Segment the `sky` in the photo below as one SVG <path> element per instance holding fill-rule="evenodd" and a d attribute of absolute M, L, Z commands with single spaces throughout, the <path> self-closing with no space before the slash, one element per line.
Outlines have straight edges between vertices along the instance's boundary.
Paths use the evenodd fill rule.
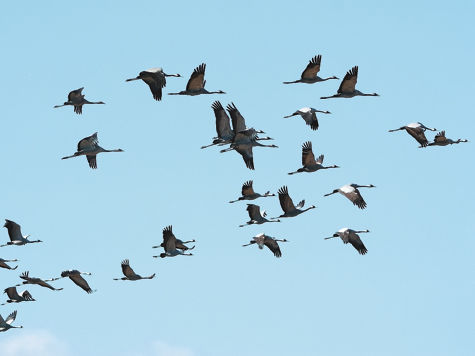
<path fill-rule="evenodd" d="M 0 258 L 20 260 L 17 271 L 0 270 L 1 289 L 18 283 L 21 271 L 42 278 L 58 277 L 64 269 L 77 269 L 94 273 L 86 279 L 97 292 L 88 295 L 66 278 L 53 283 L 64 291 L 55 292 L 36 286 L 26 286 L 37 301 L 0 307 L 2 317 L 18 309 L 16 324 L 25 327 L 0 334 L 0 346 L 4 356 L 154 355 L 159 356 L 256 355 L 474 355 L 473 329 L 475 288 L 474 194 L 473 142 L 475 138 L 472 68 L 475 57 L 472 1 L 401 1 L 394 3 L 375 1 L 205 1 L 143 2 L 87 0 L 75 3 L 61 1 L 4 3 L 0 15 L 2 55 L 0 98 L 2 170 L 0 216 L 20 223 L 24 234 L 45 242 L 29 246 L 0 248 Z M 247 169 L 238 153 L 219 153 L 217 148 L 199 149 L 216 135 L 212 103 L 216 99 L 225 105 L 233 101 L 251 126 L 265 131 L 279 148 L 254 149 L 255 172 Z M 276 191 L 286 184 L 295 203 L 302 199 L 318 208 L 280 223 L 238 228 L 248 220 L 245 203 L 227 203 L 240 195 L 241 185 L 252 178 L 256 192 Z M 281 82 L 297 79 L 311 57 L 322 54 L 321 76 L 343 76 L 352 66 L 359 65 L 358 89 L 381 96 L 323 100 L 318 98 L 336 93 L 340 81 L 287 85 Z M 452 146 L 421 149 L 406 132 L 387 133 L 392 129 L 417 121 L 471 142 Z M 152 259 L 167 224 L 181 240 L 197 239 L 193 257 Z M 84 157 L 63 161 L 59 158 L 74 153 L 78 140 L 97 132 L 103 148 L 122 148 L 125 152 L 98 155 L 98 170 L 90 170 Z M 183 78 L 168 78 L 162 102 L 154 101 L 145 82 L 124 82 L 144 70 L 159 65 L 168 73 L 180 73 Z M 166 93 L 183 90 L 193 69 L 204 61 L 208 90 L 225 90 L 226 95 L 170 96 Z M 286 175 L 300 167 L 302 142 L 311 140 L 315 155 L 325 154 L 325 163 L 342 167 L 310 174 Z M 374 184 L 376 189 L 361 189 L 368 208 L 360 211 L 341 195 L 322 196 L 347 183 Z M 342 227 L 372 231 L 361 236 L 369 252 L 364 257 L 338 239 L 323 240 Z M 281 244 L 282 258 L 277 259 L 266 249 L 240 246 L 260 232 L 290 241 Z M 90 101 L 104 101 L 106 105 L 85 106 L 80 117 L 69 107 L 52 109 L 66 100 L 68 92 L 81 87 Z M 319 115 L 320 129 L 312 132 L 300 117 L 282 118 L 307 105 L 333 114 Z M 155 279 L 133 282 L 112 280 L 121 276 L 120 262 L 127 257 L 138 274 L 158 273 Z M 282 214 L 277 197 L 255 200 L 271 217 Z M 0 230 L 0 242 L 8 241 L 7 229 Z"/>

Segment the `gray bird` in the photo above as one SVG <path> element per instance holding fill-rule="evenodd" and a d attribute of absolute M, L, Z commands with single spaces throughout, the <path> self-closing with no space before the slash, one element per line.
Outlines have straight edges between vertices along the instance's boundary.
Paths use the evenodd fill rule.
<path fill-rule="evenodd" d="M 82 109 L 83 105 L 88 104 L 105 104 L 105 103 L 101 101 L 95 102 L 91 102 L 85 99 L 85 97 L 82 93 L 82 90 L 85 88 L 83 87 L 76 90 L 71 91 L 68 95 L 68 101 L 63 103 L 62 105 L 55 105 L 54 108 L 57 108 L 70 105 L 70 106 L 74 106 L 74 112 L 77 114 L 82 114 Z"/>
<path fill-rule="evenodd" d="M 0 258 L 0 268 L 4 268 L 10 270 L 16 270 L 18 266 L 18 265 L 13 268 L 6 263 L 7 262 L 15 262 L 19 261 L 17 259 L 7 260 Z"/>
<path fill-rule="evenodd" d="M 23 328 L 23 326 L 13 326 L 11 325 L 16 318 L 17 312 L 18 311 L 15 311 L 12 313 L 4 320 L 2 316 L 0 314 L 0 332 L 4 332 L 12 328 Z"/>
<path fill-rule="evenodd" d="M 20 286 L 24 284 L 34 284 L 50 289 L 54 291 L 59 291 L 63 289 L 64 288 L 56 288 L 45 282 L 55 281 L 59 279 L 60 278 L 54 278 L 42 280 L 42 279 L 34 277 L 29 277 L 29 272 L 27 271 L 22 273 L 19 277 L 25 281 L 15 286 L 16 287 Z"/>
<path fill-rule="evenodd" d="M 121 265 L 122 271 L 125 277 L 119 278 L 114 278 L 114 280 L 127 280 L 134 281 L 144 279 L 152 279 L 155 277 L 155 273 L 150 276 L 146 277 L 143 277 L 135 273 L 133 269 L 130 267 L 128 258 L 122 261 Z"/>
<path fill-rule="evenodd" d="M 5 289 L 4 291 L 7 295 L 9 299 L 4 303 L 0 305 L 5 305 L 8 303 L 17 303 L 31 301 L 35 301 L 35 300 L 30 293 L 26 290 L 25 290 L 20 293 L 18 293 L 18 292 L 15 286 L 14 287 L 10 287 Z"/>
<path fill-rule="evenodd" d="M 461 143 L 462 142 L 468 142 L 468 140 L 466 139 L 458 139 L 454 141 L 454 140 L 445 137 L 445 131 L 440 131 L 435 137 L 433 142 L 430 143 L 426 146 L 444 146 Z M 421 144 L 420 148 L 424 147 Z"/>
<path fill-rule="evenodd" d="M 285 84 L 302 83 L 311 84 L 328 80 L 333 79 L 339 79 L 335 76 L 325 78 L 321 78 L 317 75 L 320 70 L 321 60 L 321 55 L 317 55 L 312 58 L 305 69 L 302 73 L 300 79 L 298 80 L 287 82 L 282 82 Z"/>
<path fill-rule="evenodd" d="M 169 95 L 187 95 L 192 96 L 204 94 L 225 94 L 225 92 L 221 90 L 217 91 L 213 91 L 209 92 L 204 88 L 207 81 L 204 80 L 206 65 L 207 64 L 203 63 L 195 68 L 191 75 L 186 87 L 186 90 L 175 93 L 169 93 Z"/>
<path fill-rule="evenodd" d="M 64 278 L 69 277 L 70 280 L 78 286 L 89 294 L 90 294 L 96 291 L 97 290 L 92 290 L 86 280 L 81 276 L 82 274 L 87 275 L 91 275 L 91 273 L 87 272 L 81 272 L 77 270 L 66 270 L 61 273 L 61 277 Z"/>
<path fill-rule="evenodd" d="M 269 220 L 266 218 L 267 214 L 266 211 L 260 211 L 260 207 L 258 205 L 252 204 L 247 204 L 247 208 L 246 209 L 250 218 L 250 219 L 246 224 L 240 225 L 239 226 L 239 227 L 243 227 L 247 225 L 258 224 L 268 223 L 273 222 L 280 222 L 280 220 L 278 219 L 273 219 Z"/>
<path fill-rule="evenodd" d="M 363 230 L 357 231 L 347 228 L 342 228 L 330 237 L 326 237 L 325 240 L 337 237 L 340 237 L 344 244 L 350 243 L 358 252 L 359 254 L 363 255 L 367 253 L 367 250 L 360 238 L 359 233 L 368 233 L 370 230 Z"/>
<path fill-rule="evenodd" d="M 434 128 L 429 128 L 419 122 L 416 123 L 411 123 L 405 126 L 395 129 L 390 130 L 387 132 L 393 132 L 401 130 L 404 130 L 409 134 L 423 147 L 427 146 L 428 145 L 428 141 L 424 133 L 426 130 L 435 131 L 437 130 Z"/>
<path fill-rule="evenodd" d="M 325 97 L 321 97 L 321 99 L 336 98 L 351 98 L 357 96 L 380 96 L 376 93 L 368 94 L 355 89 L 357 81 L 358 71 L 358 66 L 354 66 L 352 69 L 347 72 L 338 89 L 337 94 L 331 96 Z"/>
<path fill-rule="evenodd" d="M 269 190 L 265 194 L 256 193 L 253 188 L 253 182 L 254 181 L 250 180 L 245 182 L 242 186 L 242 191 L 241 189 L 242 196 L 235 200 L 229 201 L 229 203 L 233 203 L 238 201 L 247 200 L 254 200 L 260 197 L 266 197 L 275 196 L 275 194 L 271 194 Z"/>
<path fill-rule="evenodd" d="M 43 242 L 40 240 L 28 240 L 29 235 L 23 236 L 21 232 L 21 226 L 13 221 L 6 219 L 5 218 L 6 223 L 5 221 L 4 227 L 7 228 L 10 241 L 5 244 L 1 245 L 0 246 L 1 247 L 12 245 L 21 246 L 21 245 L 25 245 L 31 243 L 36 243 Z"/>
<path fill-rule="evenodd" d="M 171 225 L 164 228 L 162 232 L 163 242 L 158 246 L 154 246 L 151 248 L 155 248 L 164 247 L 165 252 L 157 256 L 152 257 L 157 258 L 174 257 L 180 255 L 192 256 L 192 253 L 186 253 L 183 251 L 194 249 L 195 246 L 189 248 L 185 245 L 186 243 L 195 242 L 195 240 L 184 241 L 177 239 L 173 233 Z"/>
<path fill-rule="evenodd" d="M 284 116 L 284 118 L 288 118 L 299 115 L 303 118 L 306 124 L 306 125 L 310 126 L 312 130 L 317 130 L 319 127 L 319 123 L 316 114 L 318 111 L 319 113 L 332 114 L 328 111 L 323 111 L 308 107 L 304 107 L 296 111 L 292 114 L 290 115 Z"/>
<path fill-rule="evenodd" d="M 314 154 L 312 150 L 312 144 L 309 140 L 302 145 L 302 168 L 300 168 L 296 171 L 288 173 L 290 175 L 303 172 L 315 172 L 322 169 L 338 168 L 340 167 L 336 165 L 328 166 L 323 166 L 324 154 L 320 155 L 316 161 Z"/>
<path fill-rule="evenodd" d="M 303 213 L 311 209 L 317 208 L 313 205 L 303 210 L 305 204 L 305 200 L 300 201 L 296 207 L 289 195 L 287 186 L 282 186 L 278 191 L 279 197 L 279 201 L 284 214 L 280 215 L 279 218 L 290 217 L 294 217 Z"/>
<path fill-rule="evenodd" d="M 362 196 L 358 188 L 364 187 L 371 188 L 376 187 L 372 184 L 368 185 L 348 184 L 350 185 L 345 185 L 339 188 L 334 190 L 330 193 L 324 195 L 325 197 L 336 193 L 340 193 L 350 200 L 354 205 L 361 209 L 365 209 L 367 205 Z"/>
<path fill-rule="evenodd" d="M 126 83 L 127 82 L 138 80 L 143 80 L 149 87 L 154 99 L 158 101 L 162 100 L 162 90 L 166 85 L 166 77 L 181 77 L 181 74 L 168 74 L 164 73 L 162 68 L 158 67 L 159 68 L 153 68 L 140 72 L 138 76 L 134 78 L 126 79 Z"/>
<path fill-rule="evenodd" d="M 257 244 L 259 248 L 259 249 L 263 249 L 264 246 L 268 247 L 270 251 L 274 254 L 274 256 L 278 258 L 282 256 L 282 254 L 278 243 L 276 242 L 288 242 L 288 240 L 284 239 L 277 239 L 267 235 L 264 234 L 264 232 L 253 237 L 253 240 L 249 241 L 251 242 L 242 246 L 244 247 L 249 246 L 253 244 Z"/>

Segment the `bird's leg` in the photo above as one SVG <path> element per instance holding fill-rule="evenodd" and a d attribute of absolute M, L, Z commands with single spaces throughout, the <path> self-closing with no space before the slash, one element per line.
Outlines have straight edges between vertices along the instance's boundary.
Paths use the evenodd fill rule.
<path fill-rule="evenodd" d="M 228 202 L 230 203 L 234 203 L 239 201 L 239 199 L 234 200 Z"/>
<path fill-rule="evenodd" d="M 269 137 L 261 137 L 263 138 L 259 137 L 255 139 L 259 141 L 262 140 L 275 140 L 273 138 Z"/>
<path fill-rule="evenodd" d="M 80 272 L 80 274 L 88 275 L 92 275 L 92 273 L 88 272 Z"/>
<path fill-rule="evenodd" d="M 298 83 L 302 81 L 300 80 L 294 80 L 296 81 L 284 82 L 282 83 L 284 84 L 289 84 Z"/>
<path fill-rule="evenodd" d="M 62 160 L 71 158 L 76 157 L 78 156 L 77 152 L 72 155 L 68 156 L 66 156 L 61 158 Z"/>
<path fill-rule="evenodd" d="M 208 145 L 202 146 L 201 145 L 201 149 L 207 148 L 212 146 L 217 145 L 217 143 L 213 143 Z"/>
<path fill-rule="evenodd" d="M 219 152 L 221 153 L 228 152 L 234 150 L 234 148 L 230 148 L 232 147 L 225 149 L 224 149 Z"/>
<path fill-rule="evenodd" d="M 324 197 L 329 196 L 333 194 L 338 193 L 334 191 L 335 192 L 328 193 L 324 195 Z"/>

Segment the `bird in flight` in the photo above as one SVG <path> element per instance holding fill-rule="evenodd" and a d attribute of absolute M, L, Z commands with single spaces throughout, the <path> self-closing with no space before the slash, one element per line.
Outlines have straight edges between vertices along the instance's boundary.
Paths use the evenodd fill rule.
<path fill-rule="evenodd" d="M 334 190 L 330 193 L 324 195 L 325 197 L 336 193 L 340 193 L 350 200 L 354 205 L 361 209 L 365 209 L 367 205 L 362 196 L 358 188 L 366 187 L 368 188 L 372 188 L 376 187 L 372 184 L 368 185 L 348 184 Z"/>
<path fill-rule="evenodd" d="M 428 141 L 425 135 L 425 131 L 427 130 L 432 131 L 436 131 L 436 129 L 434 128 L 429 128 L 419 122 L 415 123 L 411 123 L 405 126 L 403 126 L 397 129 L 393 129 L 388 131 L 389 132 L 393 132 L 401 130 L 404 130 L 410 135 L 423 147 L 427 146 L 428 145 Z"/>
<path fill-rule="evenodd" d="M 155 277 L 155 273 L 150 276 L 146 277 L 143 277 L 135 273 L 133 269 L 130 266 L 129 261 L 130 260 L 126 259 L 122 261 L 121 265 L 122 271 L 125 277 L 119 278 L 114 278 L 114 280 L 127 280 L 134 281 L 144 279 L 152 279 Z"/>
<path fill-rule="evenodd" d="M 194 96 L 204 94 L 226 94 L 223 90 L 213 91 L 209 91 L 205 89 L 206 80 L 204 80 L 206 65 L 207 64 L 203 63 L 196 67 L 191 75 L 186 87 L 186 90 L 175 93 L 169 93 L 169 95 L 185 95 Z"/>
<path fill-rule="evenodd" d="M 312 58 L 305 69 L 302 73 L 300 79 L 294 81 L 286 82 L 282 82 L 285 84 L 302 83 L 311 84 L 328 80 L 333 79 L 339 79 L 335 76 L 325 78 L 321 78 L 317 75 L 320 70 L 321 60 L 321 55 L 317 55 Z"/>
<path fill-rule="evenodd" d="M 253 238 L 248 244 L 244 244 L 243 247 L 249 246 L 253 244 L 257 244 L 259 248 L 259 249 L 263 249 L 264 245 L 265 246 L 273 253 L 275 257 L 281 257 L 282 255 L 278 242 L 288 242 L 288 240 L 284 239 L 277 239 L 270 236 L 263 234 L 265 233 L 261 233 L 257 235 L 253 237 Z"/>
<path fill-rule="evenodd" d="M 346 74 L 340 85 L 339 90 L 338 88 L 337 94 L 331 96 L 325 97 L 321 97 L 321 99 L 336 98 L 351 98 L 357 96 L 380 96 L 376 93 L 370 93 L 372 94 L 363 93 L 355 88 L 357 82 L 358 70 L 358 65 L 349 70 Z"/>
<path fill-rule="evenodd" d="M 158 101 L 162 100 L 162 90 L 166 85 L 166 77 L 181 77 L 181 74 L 168 74 L 164 73 L 162 68 L 153 68 L 140 72 L 138 76 L 134 78 L 126 79 L 126 83 L 127 82 L 138 80 L 143 80 L 149 87 L 154 99 Z"/>
<path fill-rule="evenodd" d="M 1 245 L 0 246 L 1 247 L 12 245 L 21 246 L 21 245 L 25 245 L 31 243 L 36 243 L 43 242 L 40 240 L 28 240 L 29 235 L 23 236 L 21 232 L 21 226 L 13 221 L 6 219 L 5 218 L 6 223 L 5 221 L 4 227 L 7 228 L 10 241 L 5 244 Z"/>
<path fill-rule="evenodd" d="M 65 106 L 74 106 L 74 112 L 77 114 L 82 114 L 82 109 L 83 105 L 88 104 L 105 104 L 104 102 L 100 101 L 96 102 L 92 102 L 88 101 L 82 93 L 82 90 L 85 88 L 83 87 L 76 90 L 71 91 L 68 95 L 68 101 L 65 102 L 61 105 L 55 105 L 54 108 L 57 108 Z"/>
<path fill-rule="evenodd" d="M 325 240 L 332 239 L 330 238 L 340 237 L 344 244 L 350 243 L 358 252 L 359 254 L 363 255 L 367 253 L 367 250 L 360 238 L 359 233 L 368 233 L 370 230 L 363 230 L 357 231 L 347 228 L 342 228 L 335 233 L 330 237 L 326 237 Z"/>
<path fill-rule="evenodd" d="M 91 275 L 91 273 L 87 272 L 81 272 L 77 270 L 66 270 L 61 273 L 61 277 L 64 278 L 69 277 L 71 281 L 72 281 L 78 286 L 88 293 L 89 294 L 90 294 L 96 291 L 92 290 L 87 282 L 81 275 Z"/>

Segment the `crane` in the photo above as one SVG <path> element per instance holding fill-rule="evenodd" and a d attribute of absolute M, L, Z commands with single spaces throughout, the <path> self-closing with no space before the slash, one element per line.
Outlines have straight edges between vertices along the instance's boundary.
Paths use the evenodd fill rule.
<path fill-rule="evenodd" d="M 11 325 L 16 318 L 17 312 L 16 310 L 13 312 L 4 320 L 2 316 L 0 314 L 0 332 L 4 332 L 12 328 L 23 328 L 23 326 L 13 326 Z"/>
<path fill-rule="evenodd" d="M 324 154 L 320 155 L 316 161 L 312 149 L 312 144 L 309 140 L 302 145 L 302 168 L 300 168 L 296 171 L 288 173 L 290 175 L 303 172 L 315 172 L 321 169 L 340 168 L 340 167 L 336 165 L 328 166 L 323 166 Z"/>
<path fill-rule="evenodd" d="M 9 299 L 4 303 L 0 305 L 5 305 L 9 303 L 17 303 L 31 301 L 35 301 L 35 300 L 30 293 L 26 290 L 25 290 L 20 293 L 19 294 L 17 290 L 15 285 L 14 287 L 10 287 L 5 289 L 4 291 L 7 295 Z"/>
<path fill-rule="evenodd" d="M 417 123 L 411 123 L 405 126 L 403 126 L 397 129 L 393 129 L 388 131 L 389 132 L 393 132 L 401 130 L 404 130 L 410 135 L 423 147 L 424 147 L 428 145 L 428 141 L 424 133 L 426 130 L 435 131 L 437 130 L 434 128 L 429 128 L 419 122 L 415 122 Z"/>
<path fill-rule="evenodd" d="M 306 124 L 306 125 L 310 126 L 311 129 L 315 131 L 319 128 L 319 124 L 318 119 L 316 115 L 316 112 L 328 114 L 331 114 L 331 112 L 318 110 L 310 107 L 305 107 L 295 111 L 293 114 L 289 115 L 283 117 L 285 118 L 289 118 L 294 116 L 299 115 L 303 118 Z"/>
<path fill-rule="evenodd" d="M 334 190 L 330 193 L 324 195 L 325 197 L 336 193 L 340 193 L 350 200 L 354 205 L 361 209 L 365 209 L 367 205 L 362 196 L 358 188 L 366 187 L 367 188 L 372 188 L 376 187 L 372 184 L 368 185 L 348 184 Z"/>
<path fill-rule="evenodd" d="M 87 160 L 91 169 L 96 169 L 97 167 L 96 155 L 103 152 L 125 152 L 121 149 L 107 150 L 98 145 L 99 141 L 98 142 L 97 131 L 92 135 L 84 138 L 78 142 L 77 150 L 74 154 L 70 156 L 62 157 L 63 160 L 79 156 L 86 155 Z"/>
<path fill-rule="evenodd" d="M 370 230 L 363 230 L 357 231 L 347 228 L 342 228 L 335 233 L 330 237 L 326 237 L 325 240 L 337 237 L 340 237 L 344 244 L 350 243 L 358 252 L 359 254 L 363 255 L 367 253 L 367 249 L 360 238 L 359 233 L 368 233 Z"/>
<path fill-rule="evenodd" d="M 125 277 L 119 278 L 114 278 L 114 280 L 127 280 L 134 281 L 144 279 L 152 279 L 155 277 L 155 273 L 150 276 L 146 277 L 143 277 L 135 273 L 133 269 L 130 266 L 129 261 L 130 260 L 126 259 L 121 262 L 121 265 L 122 271 Z"/>
<path fill-rule="evenodd" d="M 287 82 L 283 82 L 283 84 L 304 83 L 311 84 L 332 79 L 338 79 L 335 75 L 327 78 L 321 78 L 317 75 L 320 70 L 321 60 L 321 55 L 317 55 L 312 58 L 305 69 L 302 73 L 300 79 L 298 80 Z"/>
<path fill-rule="evenodd" d="M 164 228 L 162 232 L 163 240 L 162 244 L 159 246 L 155 246 L 152 248 L 163 247 L 165 252 L 157 256 L 152 257 L 157 258 L 174 257 L 179 255 L 192 256 L 192 253 L 185 253 L 184 250 L 190 250 L 195 247 L 189 248 L 184 244 L 190 242 L 194 242 L 194 240 L 186 241 L 184 242 L 176 238 L 172 230 L 172 225 L 171 225 Z"/>
<path fill-rule="evenodd" d="M 29 235 L 23 236 L 21 232 L 21 226 L 13 221 L 6 219 L 5 218 L 6 223 L 5 221 L 4 227 L 7 228 L 9 237 L 10 238 L 10 242 L 5 243 L 7 244 L 0 245 L 0 247 L 2 247 L 10 245 L 14 245 L 18 246 L 25 245 L 31 243 L 39 243 L 43 241 L 39 240 L 28 240 Z"/>
<path fill-rule="evenodd" d="M 235 200 L 229 201 L 229 203 L 232 203 L 243 200 L 254 200 L 260 197 L 268 197 L 275 196 L 275 194 L 271 194 L 269 190 L 267 192 L 263 194 L 257 193 L 253 190 L 253 182 L 254 181 L 250 180 L 245 182 L 242 186 L 242 191 L 241 189 L 242 196 Z"/>
<path fill-rule="evenodd" d="M 105 103 L 101 101 L 95 102 L 91 102 L 85 99 L 85 97 L 82 93 L 84 87 L 71 91 L 68 95 L 68 101 L 65 102 L 61 105 L 55 105 L 54 108 L 57 108 L 70 105 L 70 106 L 74 106 L 74 112 L 77 114 L 82 114 L 82 109 L 83 105 L 88 104 L 105 104 Z"/>
<path fill-rule="evenodd" d="M 433 142 L 430 143 L 426 146 L 444 146 L 461 143 L 462 142 L 468 142 L 468 140 L 466 139 L 458 139 L 454 141 L 454 140 L 446 138 L 445 134 L 445 130 L 443 130 L 438 133 L 435 137 Z M 420 147 L 425 147 L 421 145 Z"/>
<path fill-rule="evenodd" d="M 259 249 L 263 249 L 264 245 L 265 246 L 274 254 L 274 256 L 278 258 L 282 256 L 282 255 L 278 242 L 288 242 L 288 240 L 284 239 L 277 239 L 273 237 L 267 235 L 263 233 L 261 233 L 257 235 L 253 237 L 253 238 L 248 244 L 244 244 L 243 247 L 249 246 L 253 244 L 257 244 L 259 248 Z"/>
<path fill-rule="evenodd" d="M 8 260 L 0 258 L 0 268 L 4 268 L 10 270 L 16 270 L 18 267 L 18 265 L 13 268 L 6 263 L 7 262 L 18 262 L 18 260 L 16 259 Z"/>
<path fill-rule="evenodd" d="M 204 94 L 227 94 L 221 90 L 208 92 L 205 88 L 206 81 L 204 79 L 205 73 L 206 65 L 207 64 L 203 63 L 196 67 L 191 75 L 186 87 L 186 90 L 175 93 L 169 93 L 169 95 L 187 95 L 192 96 Z"/>
<path fill-rule="evenodd" d="M 267 214 L 265 211 L 260 212 L 260 206 L 253 204 L 247 204 L 247 208 L 246 209 L 249 215 L 250 219 L 246 224 L 240 225 L 239 226 L 239 227 L 243 227 L 247 225 L 257 224 L 261 224 L 271 222 L 280 222 L 280 220 L 278 219 L 273 219 L 269 220 L 266 218 Z"/>
<path fill-rule="evenodd" d="M 357 96 L 379 96 L 377 93 L 367 94 L 355 89 L 357 81 L 358 71 L 358 66 L 355 66 L 347 72 L 338 89 L 337 94 L 331 96 L 325 97 L 321 97 L 321 99 L 336 98 L 351 98 Z"/>
<path fill-rule="evenodd" d="M 61 273 L 61 277 L 64 278 L 68 277 L 72 281 L 78 286 L 89 294 L 90 294 L 96 291 L 97 290 L 92 290 L 87 282 L 81 275 L 91 275 L 91 273 L 87 272 L 81 272 L 77 270 L 66 270 Z"/>
<path fill-rule="evenodd" d="M 278 191 L 280 204 L 284 214 L 280 215 L 279 218 L 290 217 L 294 217 L 303 213 L 311 209 L 317 208 L 313 205 L 305 209 L 303 209 L 305 202 L 305 200 L 300 201 L 296 207 L 289 195 L 287 186 L 282 186 Z"/>
<path fill-rule="evenodd" d="M 126 79 L 126 83 L 127 82 L 138 80 L 143 80 L 149 87 L 154 99 L 158 101 L 162 100 L 162 90 L 166 85 L 166 77 L 181 77 L 181 74 L 168 74 L 164 73 L 162 67 L 153 68 L 140 72 L 138 76 L 134 78 Z"/>
<path fill-rule="evenodd" d="M 27 271 L 22 273 L 19 277 L 25 281 L 20 284 L 14 286 L 17 287 L 22 285 L 25 284 L 34 284 L 50 289 L 54 291 L 59 291 L 63 289 L 64 288 L 55 288 L 46 282 L 59 280 L 58 279 L 60 278 L 54 278 L 42 280 L 43 279 L 33 277 L 29 277 L 29 272 Z"/>

